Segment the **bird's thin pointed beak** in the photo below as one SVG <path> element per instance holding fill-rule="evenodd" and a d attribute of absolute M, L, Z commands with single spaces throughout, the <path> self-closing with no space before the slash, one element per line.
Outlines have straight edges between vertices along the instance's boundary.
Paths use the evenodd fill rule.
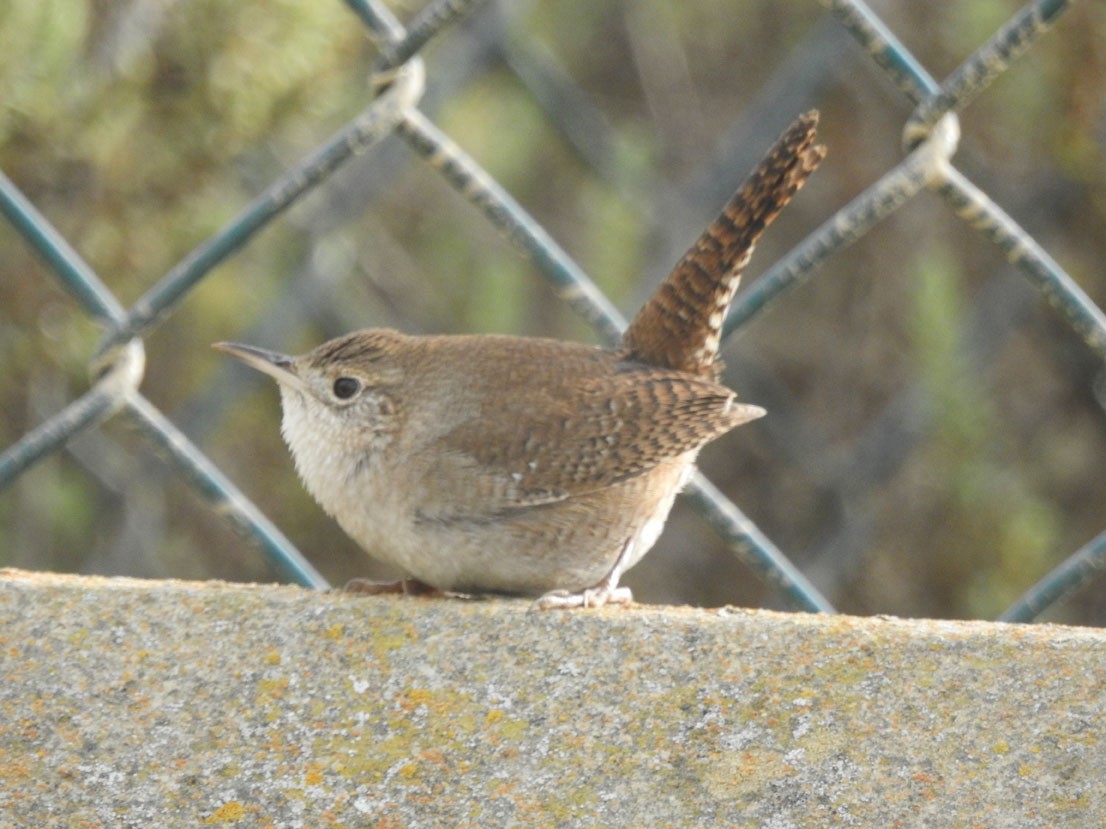
<path fill-rule="evenodd" d="M 218 342 L 211 345 L 214 349 L 233 356 L 249 366 L 272 377 L 279 383 L 306 390 L 302 381 L 296 371 L 293 358 L 285 354 L 241 343 Z"/>

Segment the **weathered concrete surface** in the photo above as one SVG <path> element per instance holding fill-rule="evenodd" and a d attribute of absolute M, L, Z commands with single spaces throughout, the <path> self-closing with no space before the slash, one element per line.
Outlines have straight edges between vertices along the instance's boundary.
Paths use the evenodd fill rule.
<path fill-rule="evenodd" d="M 338 826 L 406 827 L 464 826 L 1061 827 L 1106 827 L 1106 632 L 1094 630 L 641 607 L 585 612 L 529 613 L 526 601 L 471 602 L 317 594 L 295 588 L 68 577 L 0 570 L 0 825 L 5 827 Z"/>

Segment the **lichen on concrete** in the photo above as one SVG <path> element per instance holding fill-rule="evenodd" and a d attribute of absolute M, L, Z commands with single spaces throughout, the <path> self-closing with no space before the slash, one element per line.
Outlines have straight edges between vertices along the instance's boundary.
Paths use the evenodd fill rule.
<path fill-rule="evenodd" d="M 669 826 L 889 826 L 1085 827 L 1106 825 L 1106 726 L 1106 633 L 1086 629 L 642 607 L 534 614 L 526 601 L 458 601 L 323 594 L 296 588 L 89 578 L 1 571 L 0 581 L 0 826 L 148 827 Z"/>

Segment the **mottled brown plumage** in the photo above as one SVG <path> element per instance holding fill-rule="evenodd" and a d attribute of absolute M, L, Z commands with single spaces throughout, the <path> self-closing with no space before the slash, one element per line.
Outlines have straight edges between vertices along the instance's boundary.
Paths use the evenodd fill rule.
<path fill-rule="evenodd" d="M 443 590 L 542 595 L 542 607 L 568 607 L 630 600 L 617 579 L 652 546 L 701 446 L 764 411 L 736 402 L 734 392 L 716 382 L 721 324 L 755 241 L 815 168 L 824 152 L 813 144 L 816 114 L 801 116 L 685 256 L 632 323 L 618 349 L 602 349 L 556 340 L 483 335 L 415 337 L 384 329 L 360 331 L 332 340 L 296 358 L 235 344 L 217 345 L 279 381 L 284 411 L 282 429 L 304 483 L 321 505 L 371 554 L 404 570 L 421 583 Z"/>
<path fill-rule="evenodd" d="M 621 345 L 629 358 L 653 365 L 677 369 L 715 380 L 721 374 L 717 356 L 722 325 L 744 269 L 761 234 L 806 181 L 824 157 L 826 148 L 813 144 L 819 114 L 813 110 L 799 117 L 784 133 L 766 157 L 678 263 L 625 332 Z"/>

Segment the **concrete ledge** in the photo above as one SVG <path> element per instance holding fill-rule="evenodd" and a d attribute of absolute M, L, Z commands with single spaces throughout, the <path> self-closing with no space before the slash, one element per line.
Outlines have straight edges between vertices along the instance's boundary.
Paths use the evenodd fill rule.
<path fill-rule="evenodd" d="M 0 581 L 0 826 L 132 827 L 220 825 L 240 827 L 633 826 L 1089 827 L 1106 825 L 1106 633 L 1098 630 L 644 607 L 586 612 L 529 613 L 526 601 L 468 602 L 320 594 L 294 588 L 71 577 L 6 570 Z"/>

